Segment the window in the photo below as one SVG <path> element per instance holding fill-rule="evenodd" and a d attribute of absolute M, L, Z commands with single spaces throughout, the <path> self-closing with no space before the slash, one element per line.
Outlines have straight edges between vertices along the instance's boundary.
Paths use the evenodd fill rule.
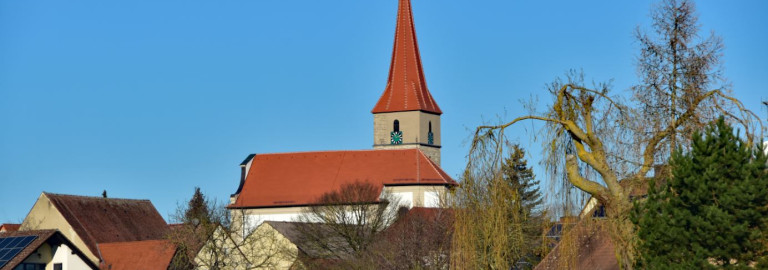
<path fill-rule="evenodd" d="M 597 209 L 594 211 L 593 216 L 595 218 L 602 218 L 606 217 L 605 205 L 599 205 Z"/>
<path fill-rule="evenodd" d="M 22 263 L 13 269 L 16 270 L 45 270 L 45 264 L 33 263 Z"/>
<path fill-rule="evenodd" d="M 62 263 L 55 263 L 53 269 L 56 270 L 60 270 L 64 269 L 62 267 Z"/>
<path fill-rule="evenodd" d="M 394 120 L 393 126 L 393 130 L 390 134 L 391 139 L 390 143 L 394 145 L 401 144 L 403 143 L 403 134 L 399 127 L 399 122 L 398 120 Z"/>
<path fill-rule="evenodd" d="M 432 145 L 433 143 L 434 145 L 434 135 L 432 131 L 432 126 L 431 121 L 429 121 L 428 126 L 428 144 Z"/>

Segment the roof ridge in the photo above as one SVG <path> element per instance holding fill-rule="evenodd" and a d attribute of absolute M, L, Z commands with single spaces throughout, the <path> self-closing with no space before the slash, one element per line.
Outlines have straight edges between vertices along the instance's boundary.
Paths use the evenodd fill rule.
<path fill-rule="evenodd" d="M 66 194 L 58 193 L 46 192 L 44 191 L 43 193 L 50 196 L 51 195 L 59 197 L 74 197 L 79 198 L 94 199 L 115 200 L 139 201 L 148 201 L 152 202 L 148 199 L 140 199 L 120 198 L 105 197 L 95 196 L 78 195 L 70 194 Z"/>
<path fill-rule="evenodd" d="M 331 150 L 309 151 L 300 151 L 284 152 L 262 153 L 253 153 L 258 157 L 268 155 L 277 155 L 300 154 L 324 153 L 333 153 L 356 152 L 362 152 L 395 151 L 404 151 L 413 150 L 416 148 L 407 148 L 405 149 L 362 149 L 340 150 Z"/>
<path fill-rule="evenodd" d="M 419 149 L 418 148 L 419 151 L 422 155 L 428 162 L 431 168 L 439 175 L 444 176 L 449 178 L 447 179 L 443 179 L 444 182 L 449 183 L 451 182 L 447 180 L 452 180 L 452 178 L 443 171 L 441 174 L 441 170 L 437 168 L 437 166 L 424 152 Z"/>
<path fill-rule="evenodd" d="M 102 243 L 98 243 L 96 244 L 100 246 L 103 245 L 107 245 L 122 244 L 126 244 L 142 242 L 170 242 L 170 240 L 166 239 L 148 239 L 146 240 L 142 240 L 126 241 L 108 242 Z"/>
<path fill-rule="evenodd" d="M 51 233 L 54 233 L 60 230 L 56 229 L 36 229 L 34 230 L 14 231 L 10 231 L 0 232 L 0 237 L 13 237 L 18 236 L 35 235 Z"/>

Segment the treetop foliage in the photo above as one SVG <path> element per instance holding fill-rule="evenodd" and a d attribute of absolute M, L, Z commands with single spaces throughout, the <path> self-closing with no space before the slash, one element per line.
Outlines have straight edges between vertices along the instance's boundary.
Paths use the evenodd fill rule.
<path fill-rule="evenodd" d="M 636 204 L 632 217 L 638 227 L 640 266 L 647 268 L 686 268 L 747 267 L 757 262 L 764 264 L 768 258 L 768 250 L 764 241 L 768 227 L 768 174 L 765 167 L 768 159 L 762 150 L 744 142 L 722 118 L 708 127 L 702 132 L 694 132 L 690 149 L 678 148 L 671 158 L 672 178 L 658 188 L 651 184 L 647 201 Z"/>

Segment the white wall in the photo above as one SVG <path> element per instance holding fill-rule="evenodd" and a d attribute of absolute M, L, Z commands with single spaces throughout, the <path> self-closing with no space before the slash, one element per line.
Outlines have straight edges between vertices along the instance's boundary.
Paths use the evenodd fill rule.
<path fill-rule="evenodd" d="M 62 263 L 63 270 L 85 270 L 92 269 L 79 257 L 73 253 L 72 249 L 65 244 L 62 244 L 56 249 L 52 260 L 50 264 L 45 269 L 53 269 L 53 264 L 58 263 Z"/>
<path fill-rule="evenodd" d="M 63 270 L 89 270 L 91 269 L 81 258 L 74 254 L 71 248 L 65 244 L 55 247 L 52 246 L 47 243 L 44 243 L 33 253 L 26 259 L 25 259 L 23 263 L 35 263 L 46 264 L 46 270 L 53 270 L 54 264 L 61 263 Z M 50 255 L 53 251 L 54 255 Z"/>
<path fill-rule="evenodd" d="M 414 206 L 433 207 L 442 207 L 441 202 L 441 197 L 445 191 L 445 187 L 419 186 L 407 186 L 405 187 L 386 187 L 382 192 L 381 197 L 385 197 L 387 192 L 398 200 L 398 205 L 391 205 L 388 207 L 397 207 L 395 210 L 401 206 L 405 206 L 412 209 Z M 299 207 L 286 207 L 284 208 L 254 209 L 245 210 L 243 213 L 244 218 L 245 230 L 248 231 L 256 228 L 265 221 L 279 221 L 288 222 L 297 221 L 298 219 L 306 209 Z M 237 216 L 233 211 L 233 217 Z"/>
<path fill-rule="evenodd" d="M 764 150 L 766 155 L 768 155 L 768 141 L 766 142 L 764 142 Z"/>
<path fill-rule="evenodd" d="M 424 207 L 434 208 L 441 207 L 442 207 L 440 197 L 440 195 L 438 191 L 425 191 L 424 194 Z"/>
<path fill-rule="evenodd" d="M 407 206 L 408 208 L 412 208 L 414 204 L 414 193 L 412 192 L 391 192 L 392 196 L 398 200 L 399 206 Z"/>
<path fill-rule="evenodd" d="M 245 223 L 249 229 L 254 229 L 260 225 L 265 221 L 282 221 L 287 222 L 296 221 L 301 214 L 302 213 L 276 213 L 274 214 L 266 214 L 250 215 L 246 215 L 246 219 Z"/>

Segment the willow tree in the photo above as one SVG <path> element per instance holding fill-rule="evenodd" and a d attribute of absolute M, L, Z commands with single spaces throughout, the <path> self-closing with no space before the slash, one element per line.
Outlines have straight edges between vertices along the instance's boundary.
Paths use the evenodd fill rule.
<path fill-rule="evenodd" d="M 647 186 L 647 177 L 654 166 L 666 163 L 671 149 L 688 142 L 680 142 L 677 137 L 701 126 L 721 114 L 728 116 L 729 120 L 740 124 L 746 131 L 748 145 L 754 141 L 754 136 L 762 127 L 757 115 L 746 109 L 740 101 L 732 97 L 726 84 L 719 84 L 719 74 L 716 70 L 722 46 L 718 38 L 713 36 L 696 44 L 698 27 L 693 4 L 688 1 L 669 0 L 658 5 L 652 13 L 655 36 L 637 33 L 643 47 L 637 65 L 644 84 L 632 88 L 633 99 L 628 102 L 610 93 L 610 84 L 585 85 L 582 74 L 572 72 L 563 80 L 559 79 L 547 86 L 553 101 L 545 111 L 519 117 L 505 124 L 480 126 L 476 130 L 470 151 L 470 158 L 485 150 L 485 144 L 503 135 L 504 129 L 519 122 L 527 120 L 542 121 L 544 125 L 541 131 L 546 135 L 544 163 L 548 173 L 555 175 L 563 173 L 566 183 L 586 192 L 605 206 L 619 263 L 623 269 L 631 269 L 633 264 L 635 239 L 634 228 L 628 216 L 631 205 L 629 195 L 635 188 Z"/>
<path fill-rule="evenodd" d="M 462 184 L 456 191 L 451 201 L 455 212 L 455 219 L 451 257 L 451 269 L 510 269 L 513 263 L 519 260 L 529 253 L 525 243 L 523 205 L 519 203 L 510 203 L 520 201 L 521 197 L 515 188 L 505 177 L 503 169 L 504 162 L 502 151 L 506 143 L 504 136 L 488 136 L 474 145 L 475 151 L 471 152 L 469 162 L 460 180 Z"/>

